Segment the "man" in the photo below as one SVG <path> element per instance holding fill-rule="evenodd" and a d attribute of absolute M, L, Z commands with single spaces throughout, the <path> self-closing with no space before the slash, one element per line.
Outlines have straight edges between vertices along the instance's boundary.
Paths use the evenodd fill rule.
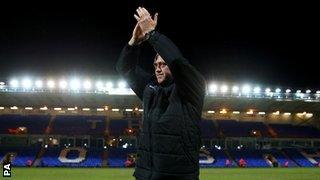
<path fill-rule="evenodd" d="M 201 119 L 201 115 L 206 86 L 204 78 L 201 75 L 181 54 L 177 47 L 165 36 L 156 31 L 158 13 L 152 18 L 147 10 L 140 6 L 134 16 L 137 21 L 137 23 L 133 31 L 132 37 L 122 51 L 117 64 L 117 70 L 125 79 L 135 93 L 143 102 L 143 110 L 142 127 L 139 131 L 136 165 L 134 176 L 138 179 L 150 179 L 154 180 L 163 179 L 187 180 L 199 179 L 199 151 L 201 144 L 201 136 L 200 129 L 198 124 Z M 142 42 L 147 42 L 154 48 L 157 53 L 153 63 L 155 70 L 155 75 L 151 75 L 147 73 L 138 66 L 139 48 Z"/>

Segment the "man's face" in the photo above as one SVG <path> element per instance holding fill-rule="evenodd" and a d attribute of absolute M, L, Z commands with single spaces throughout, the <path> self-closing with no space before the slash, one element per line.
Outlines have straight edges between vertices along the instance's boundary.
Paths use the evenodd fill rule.
<path fill-rule="evenodd" d="M 173 77 L 172 76 L 171 72 L 168 66 L 165 61 L 164 61 L 160 55 L 157 55 L 154 62 L 155 73 L 158 83 L 160 84 L 162 83 L 169 78 Z"/>

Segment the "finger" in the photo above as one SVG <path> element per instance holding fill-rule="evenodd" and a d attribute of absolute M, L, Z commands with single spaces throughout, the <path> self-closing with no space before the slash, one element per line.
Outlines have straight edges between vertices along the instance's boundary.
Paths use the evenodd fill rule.
<path fill-rule="evenodd" d="M 135 19 L 138 21 L 140 20 L 140 17 L 138 15 L 134 14 Z"/>
<path fill-rule="evenodd" d="M 154 20 L 155 24 L 157 24 L 158 18 L 158 14 L 157 12 L 154 16 Z"/>
<path fill-rule="evenodd" d="M 143 17 L 148 17 L 148 14 L 143 10 L 145 9 L 141 8 L 139 9 Z"/>
<path fill-rule="evenodd" d="M 143 6 L 141 9 L 144 14 L 144 15 L 149 16 L 150 16 L 150 14 Z"/>
<path fill-rule="evenodd" d="M 141 19 L 142 15 L 143 16 L 142 12 L 141 11 L 140 6 L 136 11 Z"/>

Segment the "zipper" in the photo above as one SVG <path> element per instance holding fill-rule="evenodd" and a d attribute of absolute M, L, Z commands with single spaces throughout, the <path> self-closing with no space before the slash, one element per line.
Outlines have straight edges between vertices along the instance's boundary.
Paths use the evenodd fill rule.
<path fill-rule="evenodd" d="M 152 113 L 158 101 L 159 93 L 157 86 L 153 86 L 149 85 L 149 87 L 155 91 L 155 96 L 152 103 L 151 108 L 148 109 L 150 110 L 147 115 L 148 123 L 149 140 L 150 140 L 149 146 L 150 150 L 150 161 L 151 175 L 152 177 L 153 167 L 153 156 L 152 151 L 153 153 L 152 144 L 152 135 L 151 131 L 152 127 L 152 121 L 150 120 L 150 116 Z"/>

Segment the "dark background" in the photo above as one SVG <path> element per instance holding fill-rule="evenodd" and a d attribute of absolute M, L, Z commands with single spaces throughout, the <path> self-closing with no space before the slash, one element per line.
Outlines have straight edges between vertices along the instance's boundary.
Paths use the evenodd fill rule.
<path fill-rule="evenodd" d="M 281 4 L 268 2 L 252 3 L 236 3 L 232 2 L 218 3 L 200 0 L 194 1 L 152 1 L 123 0 L 119 1 L 107 1 L 100 3 L 79 2 L 74 4 L 10 4 L 1 6 L 0 19 L 0 80 L 16 77 L 28 76 L 33 77 L 54 77 L 79 75 L 88 76 L 114 75 L 116 72 L 114 67 L 122 47 L 130 38 L 135 22 L 133 14 L 139 5 L 145 6 L 152 14 L 159 12 L 158 30 L 170 38 L 181 50 L 186 58 L 210 81 L 237 83 L 246 83 L 297 88 L 310 88 L 316 90 L 320 87 L 319 82 L 319 36 L 319 11 L 315 4 L 291 3 L 285 3 Z M 145 43 L 142 63 L 151 73 L 154 51 Z"/>

